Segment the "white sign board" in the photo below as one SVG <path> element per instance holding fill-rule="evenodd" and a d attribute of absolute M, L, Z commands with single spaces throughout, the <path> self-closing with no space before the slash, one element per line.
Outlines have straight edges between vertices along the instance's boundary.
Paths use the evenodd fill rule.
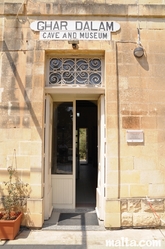
<path fill-rule="evenodd" d="M 110 32 L 72 32 L 74 31 L 67 32 L 63 31 L 57 32 L 50 32 L 43 31 L 45 32 L 40 32 L 40 40 L 110 40 Z"/>
<path fill-rule="evenodd" d="M 127 130 L 127 142 L 132 142 L 139 143 L 144 142 L 144 135 L 142 130 Z"/>
<path fill-rule="evenodd" d="M 111 38 L 111 32 L 115 32 L 119 30 L 120 30 L 120 25 L 117 23 L 113 21 L 80 21 L 54 20 L 38 20 L 40 21 L 35 21 L 30 24 L 30 28 L 35 31 L 39 31 L 40 33 L 40 40 L 110 40 Z"/>

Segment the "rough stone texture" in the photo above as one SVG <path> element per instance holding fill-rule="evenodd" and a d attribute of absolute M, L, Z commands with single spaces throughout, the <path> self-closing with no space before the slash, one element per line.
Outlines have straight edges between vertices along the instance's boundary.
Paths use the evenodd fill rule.
<path fill-rule="evenodd" d="M 134 213 L 133 216 L 133 226 L 136 227 L 141 227 L 143 223 L 143 227 L 156 227 L 161 225 L 159 224 L 161 224 L 159 219 L 158 218 L 153 215 L 155 214 L 143 213 Z"/>
<path fill-rule="evenodd" d="M 133 201 L 129 201 L 128 204 L 128 211 L 133 213 L 134 211 L 135 213 L 140 211 L 141 209 L 141 200 L 131 200 Z"/>
<path fill-rule="evenodd" d="M 121 220 L 122 218 L 121 225 L 123 227 L 132 227 L 133 223 L 133 215 L 131 213 L 123 212 L 122 215 Z"/>
<path fill-rule="evenodd" d="M 164 199 L 129 199 L 125 200 L 121 200 L 121 226 L 124 227 L 132 227 L 130 226 L 137 227 L 151 227 L 160 226 L 160 225 L 164 226 L 163 219 L 164 221 L 164 216 L 165 208 L 164 203 L 165 203 Z"/>
<path fill-rule="evenodd" d="M 121 212 L 123 213 L 127 211 L 128 211 L 128 201 L 126 200 L 121 200 Z"/>
<path fill-rule="evenodd" d="M 161 200 L 153 200 L 149 201 L 145 200 L 142 201 L 142 210 L 146 212 L 152 212 L 154 211 L 159 212 L 163 212 L 164 210 L 164 200 L 160 199 Z"/>

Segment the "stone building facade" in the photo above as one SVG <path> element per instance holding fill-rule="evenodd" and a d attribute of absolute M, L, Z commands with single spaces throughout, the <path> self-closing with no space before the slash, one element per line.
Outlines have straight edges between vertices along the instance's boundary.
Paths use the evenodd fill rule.
<path fill-rule="evenodd" d="M 151 227 L 164 226 L 165 216 L 165 87 L 164 73 L 165 69 L 165 0 L 125 0 L 93 0 L 89 1 L 79 0 L 1 0 L 0 5 L 0 184 L 6 179 L 6 169 L 12 162 L 14 149 L 16 151 L 17 167 L 23 180 L 29 183 L 31 188 L 31 193 L 27 203 L 27 212 L 24 217 L 24 224 L 33 227 L 42 227 L 44 220 L 50 217 L 52 208 L 75 208 L 76 149 L 75 138 L 73 138 L 72 163 L 72 173 L 62 178 L 51 173 L 52 144 L 52 102 L 73 102 L 73 116 L 77 115 L 75 109 L 75 101 L 93 101 L 97 107 L 98 113 L 98 120 L 96 125 L 98 129 L 98 159 L 94 159 L 98 163 L 96 195 L 97 195 L 96 205 L 99 218 L 103 220 L 106 228 L 134 227 Z M 49 82 L 52 57 L 55 60 L 66 58 L 72 60 L 79 58 L 84 60 L 89 65 L 88 59 L 93 58 L 102 63 L 101 72 L 97 76 L 101 78 L 101 84 L 88 85 L 80 82 L 80 86 L 70 84 L 58 85 Z M 93 29 L 97 33 L 90 38 L 76 39 L 73 34 L 70 38 L 48 37 L 49 21 L 59 21 L 59 23 L 53 23 L 54 31 L 66 31 L 66 25 L 71 21 L 79 21 L 80 29 L 87 33 Z M 106 29 L 103 22 L 110 22 L 109 32 L 111 36 L 109 40 L 93 37 L 98 35 L 95 26 L 89 27 L 89 23 L 94 26 L 94 21 L 101 21 L 100 33 Z M 138 47 L 142 48 L 144 54 L 141 58 L 134 57 L 134 50 Z M 76 118 L 73 117 L 73 136 L 76 136 Z M 69 192 L 65 193 L 67 185 L 71 192 L 71 202 L 66 200 Z M 61 195 L 67 195 L 61 202 Z M 58 26 L 63 19 L 62 27 Z M 47 32 L 42 33 L 47 27 Z M 42 37 L 47 35 L 47 40 Z M 56 198 L 60 199 L 56 204 Z M 48 22 L 46 27 L 44 21 Z M 78 40 L 79 44 L 74 44 Z"/>

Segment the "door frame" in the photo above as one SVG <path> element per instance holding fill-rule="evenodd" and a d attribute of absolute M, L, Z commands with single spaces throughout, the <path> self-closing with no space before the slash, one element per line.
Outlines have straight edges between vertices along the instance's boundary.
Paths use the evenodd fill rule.
<path fill-rule="evenodd" d="M 52 139 L 52 123 L 53 105 L 53 101 L 50 95 L 46 93 L 45 98 L 45 104 L 44 123 L 44 146 L 43 150 L 44 172 L 44 198 L 45 196 L 44 205 L 44 219 L 47 220 L 51 215 L 53 209 L 52 202 L 52 193 L 51 174 L 51 163 L 52 155 L 51 157 Z"/>
<path fill-rule="evenodd" d="M 73 181 L 73 187 L 72 191 L 73 195 L 73 200 L 72 205 L 68 206 L 64 207 L 67 208 L 75 209 L 76 205 L 76 178 L 76 100 L 89 100 L 89 101 L 93 100 L 97 100 L 97 104 L 99 102 L 99 98 L 100 94 L 102 97 L 104 90 L 103 92 L 103 88 L 98 94 L 98 89 L 92 94 L 90 91 L 87 95 L 87 88 L 85 92 L 79 89 L 72 89 L 72 94 L 65 93 L 65 90 L 63 94 L 63 89 L 58 89 L 57 93 L 55 93 L 54 89 L 50 88 L 49 89 L 49 94 L 51 95 L 53 103 L 54 102 L 64 102 L 69 101 L 73 102 L 73 151 L 73 175 L 72 173 Z M 47 162 L 45 160 L 45 193 L 46 193 L 48 185 L 46 181 L 48 180 L 46 174 L 48 174 L 48 170 L 47 172 L 48 167 L 49 167 Z M 104 201 L 102 201 L 101 200 L 102 205 L 101 210 L 102 216 L 98 215 L 99 219 L 103 219 L 104 213 Z M 53 200 L 48 200 L 48 196 L 45 196 L 45 206 L 47 201 L 51 201 Z M 104 187 L 105 186 L 101 185 L 103 189 L 102 188 L 101 193 L 104 193 Z M 104 165 L 101 166 L 103 171 L 104 173 Z M 45 153 L 50 153 L 50 151 L 45 151 Z M 46 113 L 46 115 L 51 115 L 50 113 Z M 65 208 L 60 206 L 56 208 Z M 50 107 L 47 111 L 47 112 L 50 111 Z M 99 148 L 97 149 L 101 149 L 101 148 L 98 144 Z M 103 200 L 104 196 L 100 198 Z M 97 206 L 95 210 L 98 210 Z M 48 92 L 48 89 L 45 91 Z M 47 140 L 47 137 L 44 139 Z M 44 134 L 47 134 L 47 130 L 46 133 Z M 48 149 L 51 150 L 51 148 Z M 67 176 L 63 175 L 65 176 L 64 178 Z M 54 178 L 57 179 L 57 177 Z M 98 214 L 100 213 L 99 211 Z"/>
<path fill-rule="evenodd" d="M 106 136 L 105 117 L 105 96 L 101 94 L 98 100 L 98 176 L 97 180 L 96 199 L 96 209 L 97 215 L 100 220 L 104 220 L 105 199 L 105 184 L 106 176 L 105 178 L 106 172 Z"/>

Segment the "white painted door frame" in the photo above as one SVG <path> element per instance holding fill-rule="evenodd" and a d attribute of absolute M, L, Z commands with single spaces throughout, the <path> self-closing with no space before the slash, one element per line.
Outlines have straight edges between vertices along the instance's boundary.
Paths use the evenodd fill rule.
<path fill-rule="evenodd" d="M 52 154 L 51 156 L 52 150 L 52 125 L 53 105 L 53 101 L 50 95 L 48 93 L 45 97 L 45 111 L 44 130 L 44 217 L 45 221 L 47 218 L 48 220 L 51 215 L 53 207 L 52 204 L 52 192 L 51 173 L 51 166 Z"/>
<path fill-rule="evenodd" d="M 100 220 L 104 220 L 104 207 L 105 199 L 104 195 L 105 179 L 105 156 L 105 146 L 106 148 L 105 139 L 105 96 L 103 95 L 101 95 L 98 100 L 98 177 L 97 181 L 96 198 L 96 209 L 97 215 Z"/>

